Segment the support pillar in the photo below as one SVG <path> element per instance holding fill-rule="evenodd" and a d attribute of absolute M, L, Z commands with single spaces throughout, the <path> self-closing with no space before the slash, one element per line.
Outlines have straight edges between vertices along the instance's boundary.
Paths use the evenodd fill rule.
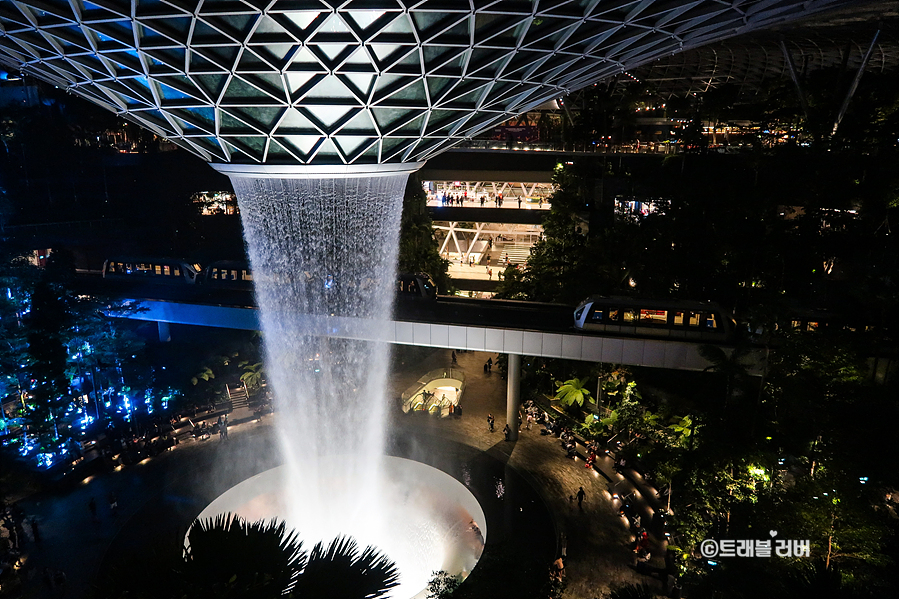
<path fill-rule="evenodd" d="M 170 324 L 167 322 L 157 321 L 158 331 L 158 337 L 160 342 L 170 342 L 171 340 Z"/>
<path fill-rule="evenodd" d="M 507 371 L 507 410 L 506 421 L 511 431 L 509 439 L 515 442 L 518 438 L 519 428 L 518 424 L 520 405 L 520 386 L 521 364 L 521 356 L 517 354 L 508 354 Z"/>

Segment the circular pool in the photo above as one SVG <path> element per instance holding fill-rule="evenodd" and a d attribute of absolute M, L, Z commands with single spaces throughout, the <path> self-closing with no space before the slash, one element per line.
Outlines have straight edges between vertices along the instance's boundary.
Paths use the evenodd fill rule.
<path fill-rule="evenodd" d="M 426 597 L 427 584 L 437 570 L 467 577 L 481 556 L 487 532 L 484 513 L 471 492 L 453 477 L 433 467 L 403 458 L 385 457 L 379 497 L 374 500 L 359 501 L 345 529 L 338 532 L 355 538 L 361 546 L 374 545 L 396 563 L 400 573 L 400 585 L 391 590 L 389 597 L 400 599 Z M 312 509 L 289 509 L 285 502 L 286 466 L 282 466 L 259 473 L 227 490 L 204 509 L 197 518 L 207 519 L 229 511 L 251 521 L 274 518 L 287 520 L 288 525 L 296 530 L 308 551 L 316 541 L 330 542 L 331 538 L 303 533 L 318 530 L 317 516 Z M 349 492 L 352 481 L 340 480 L 340 459 L 334 459 L 331 471 L 335 475 L 330 483 L 336 492 Z"/>

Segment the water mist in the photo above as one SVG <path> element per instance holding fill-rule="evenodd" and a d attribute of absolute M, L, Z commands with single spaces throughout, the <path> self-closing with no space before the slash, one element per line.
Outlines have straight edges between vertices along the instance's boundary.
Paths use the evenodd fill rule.
<path fill-rule="evenodd" d="M 401 476 L 395 468 L 384 469 L 389 344 L 314 336 L 331 317 L 353 317 L 362 328 L 362 338 L 385 338 L 395 295 L 397 251 L 403 194 L 408 174 L 367 177 L 331 178 L 266 178 L 232 177 L 240 206 L 265 341 L 267 377 L 274 390 L 277 412 L 275 422 L 285 465 L 280 470 L 283 489 L 277 510 L 309 546 L 317 540 L 329 541 L 339 534 L 350 534 L 363 545 L 375 545 L 396 562 L 400 570 L 401 584 L 391 596 L 410 597 L 425 585 L 433 569 L 447 561 L 443 554 L 447 527 L 435 526 L 429 509 L 408 509 L 422 498 L 409 498 L 410 485 L 384 480 Z"/>

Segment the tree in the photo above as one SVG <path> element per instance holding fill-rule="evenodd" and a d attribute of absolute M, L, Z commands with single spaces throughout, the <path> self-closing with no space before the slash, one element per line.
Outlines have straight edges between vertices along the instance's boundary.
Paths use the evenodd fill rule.
<path fill-rule="evenodd" d="M 113 572 L 94 589 L 93 597 L 108 599 L 278 599 L 286 597 L 301 599 L 317 599 L 324 597 L 339 599 L 378 599 L 398 584 L 398 572 L 394 563 L 373 546 L 360 550 L 355 541 L 348 537 L 339 537 L 327 544 L 317 543 L 310 552 L 305 551 L 296 531 L 288 531 L 285 522 L 276 520 L 249 522 L 229 512 L 207 520 L 195 520 L 191 527 L 185 547 L 182 537 L 148 554 L 144 549 L 140 560 L 129 560 L 123 568 Z"/>
<path fill-rule="evenodd" d="M 427 589 L 428 591 L 427 599 L 450 599 L 454 591 L 458 588 L 462 581 L 460 575 L 454 575 L 442 570 L 433 573 L 433 578 L 429 581 Z"/>
<path fill-rule="evenodd" d="M 254 392 L 261 387 L 264 376 L 264 370 L 263 363 L 259 362 L 251 364 L 245 361 L 240 363 L 240 365 L 244 370 L 244 371 L 240 378 L 250 392 Z"/>
<path fill-rule="evenodd" d="M 429 274 L 435 282 L 440 293 L 447 294 L 452 290 L 452 282 L 448 272 L 449 262 L 439 255 L 439 245 L 434 235 L 433 224 L 427 209 L 427 197 L 417 176 L 411 175 L 408 180 L 404 196 L 400 230 L 398 268 L 400 272 L 412 273 L 423 272 Z"/>
<path fill-rule="evenodd" d="M 564 406 L 571 406 L 575 404 L 582 407 L 586 401 L 590 403 L 595 403 L 595 401 L 591 396 L 590 391 L 584 387 L 588 379 L 579 379 L 575 378 L 562 382 L 556 381 L 557 391 L 555 398 L 561 402 Z"/>

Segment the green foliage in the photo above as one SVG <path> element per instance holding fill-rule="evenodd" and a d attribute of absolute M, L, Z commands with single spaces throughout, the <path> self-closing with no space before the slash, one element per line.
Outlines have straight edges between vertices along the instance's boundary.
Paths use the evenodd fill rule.
<path fill-rule="evenodd" d="M 207 382 L 215 378 L 215 374 L 209 366 L 205 366 L 202 371 L 195 376 L 191 378 L 191 384 L 196 386 L 201 380 Z"/>
<path fill-rule="evenodd" d="M 400 227 L 400 237 L 398 263 L 398 271 L 412 273 L 423 272 L 429 274 L 437 286 L 439 293 L 444 294 L 450 293 L 453 287 L 448 272 L 449 262 L 439 255 L 439 245 L 434 235 L 432 223 L 427 207 L 427 197 L 416 175 L 411 175 L 408 180 L 404 197 L 403 209 Z"/>
<path fill-rule="evenodd" d="M 372 546 L 360 551 L 355 541 L 347 537 L 338 537 L 326 545 L 318 543 L 307 554 L 295 531 L 288 531 L 284 522 L 275 520 L 248 522 L 232 514 L 224 514 L 212 519 L 195 521 L 190 529 L 186 550 L 181 536 L 171 543 L 151 551 L 143 549 L 140 559 L 131 560 L 100 583 L 89 596 L 99 599 L 254 599 L 278 599 L 285 597 L 304 599 L 331 597 L 338 599 L 375 599 L 384 595 L 399 582 L 395 564 Z"/>
<path fill-rule="evenodd" d="M 254 392 L 260 388 L 264 377 L 264 367 L 262 362 L 258 362 L 254 364 L 249 364 L 244 362 L 241 365 L 244 371 L 240 378 L 241 381 L 246 385 L 250 392 Z"/>
<path fill-rule="evenodd" d="M 435 571 L 432 578 L 428 583 L 428 592 L 427 599 L 449 599 L 461 583 L 461 576 L 457 575 L 452 575 L 445 571 Z"/>
<path fill-rule="evenodd" d="M 191 596 L 198 592 L 207 597 L 226 595 L 233 596 L 279 597 L 283 591 L 293 585 L 307 564 L 307 557 L 294 531 L 288 532 L 284 522 L 268 521 L 248 522 L 232 514 L 221 514 L 213 519 L 196 521 L 190 531 L 182 569 L 184 589 Z"/>
<path fill-rule="evenodd" d="M 563 405 L 570 406 L 574 405 L 583 406 L 586 401 L 590 403 L 595 403 L 595 400 L 591 397 L 590 392 L 584 386 L 586 383 L 587 379 L 579 379 L 575 378 L 564 382 L 556 381 L 557 392 L 554 398 L 560 401 Z"/>

